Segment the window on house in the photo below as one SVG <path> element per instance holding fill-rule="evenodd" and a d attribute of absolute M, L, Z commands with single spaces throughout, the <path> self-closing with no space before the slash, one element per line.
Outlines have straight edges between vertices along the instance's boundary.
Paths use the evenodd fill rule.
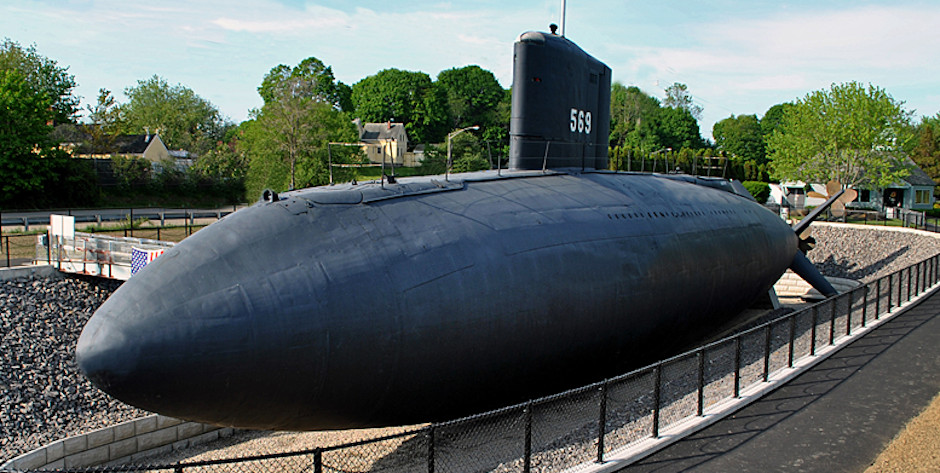
<path fill-rule="evenodd" d="M 929 204 L 929 197 L 930 199 L 929 191 L 925 190 L 915 190 L 915 204 Z"/>
<path fill-rule="evenodd" d="M 870 190 L 866 189 L 861 189 L 858 194 L 857 201 L 860 202 L 865 203 L 870 202 L 871 199 L 870 194 Z"/>

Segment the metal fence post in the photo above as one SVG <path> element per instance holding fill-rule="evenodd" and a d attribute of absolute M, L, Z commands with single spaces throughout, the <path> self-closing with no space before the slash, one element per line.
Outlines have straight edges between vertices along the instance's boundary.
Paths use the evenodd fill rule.
<path fill-rule="evenodd" d="M 435 467 L 435 460 L 434 456 L 435 452 L 435 445 L 434 440 L 435 428 L 433 423 L 428 428 L 426 433 L 428 445 L 427 456 L 427 469 L 428 473 L 434 473 Z"/>
<path fill-rule="evenodd" d="M 796 323 L 795 314 L 792 314 L 788 317 L 789 321 L 789 333 L 788 356 L 788 368 L 793 368 L 794 364 L 794 356 L 795 334 L 795 325 Z"/>
<path fill-rule="evenodd" d="M 861 327 L 864 328 L 867 326 L 867 315 L 868 299 L 869 287 L 866 283 L 866 285 L 861 286 L 863 298 L 861 318 Z"/>
<path fill-rule="evenodd" d="M 815 304 L 811 309 L 812 318 L 811 323 L 811 329 L 810 352 L 810 357 L 815 355 L 816 336 L 817 328 L 817 314 L 818 310 Z"/>
<path fill-rule="evenodd" d="M 322 451 L 319 447 L 314 450 L 314 473 L 322 473 L 323 469 L 322 460 Z"/>
<path fill-rule="evenodd" d="M 829 332 L 829 344 L 830 346 L 834 345 L 835 333 L 835 315 L 837 302 L 838 298 L 834 298 L 830 300 L 830 309 Z"/>
<path fill-rule="evenodd" d="M 705 355 L 704 348 L 700 348 L 697 355 L 698 361 L 698 371 L 697 375 L 698 379 L 697 394 L 697 416 L 703 416 L 704 410 L 704 388 L 705 384 L 704 380 L 704 376 L 705 362 L 704 364 Z"/>
<path fill-rule="evenodd" d="M 11 266 L 10 245 L 10 236 L 5 236 L 6 258 L 6 266 L 9 267 Z"/>
<path fill-rule="evenodd" d="M 763 364 L 764 362 L 763 371 L 763 381 L 767 382 L 769 378 L 770 361 L 771 341 L 771 323 L 766 326 L 765 334 L 764 357 Z"/>
<path fill-rule="evenodd" d="M 886 314 L 891 312 L 892 308 L 893 283 L 894 273 L 888 275 L 888 286 L 887 303 Z"/>
<path fill-rule="evenodd" d="M 524 409 L 524 423 L 525 427 L 524 434 L 524 454 L 523 473 L 529 473 L 531 470 L 531 447 L 532 425 L 532 402 L 529 400 Z"/>
<path fill-rule="evenodd" d="M 846 335 L 850 336 L 852 332 L 852 318 L 853 310 L 855 299 L 855 295 L 857 292 L 857 288 L 845 294 L 848 301 L 847 315 L 846 326 Z"/>
<path fill-rule="evenodd" d="M 607 385 L 608 381 L 606 379 L 600 386 L 599 390 L 600 400 L 599 407 L 598 430 L 597 456 L 596 463 L 603 463 L 604 459 L 603 458 L 605 448 L 606 420 Z"/>
<path fill-rule="evenodd" d="M 735 339 L 734 370 L 733 398 L 738 398 L 740 393 L 741 350 L 741 337 L 737 336 Z"/>
<path fill-rule="evenodd" d="M 652 438 L 659 438 L 660 405 L 661 401 L 661 390 L 660 386 L 661 382 L 661 362 L 653 368 L 654 382 L 654 386 L 653 399 L 654 403 L 653 416 L 653 427 Z"/>
<path fill-rule="evenodd" d="M 912 296 L 913 271 L 913 267 L 907 267 L 907 296 L 905 301 L 908 302 L 911 300 Z"/>

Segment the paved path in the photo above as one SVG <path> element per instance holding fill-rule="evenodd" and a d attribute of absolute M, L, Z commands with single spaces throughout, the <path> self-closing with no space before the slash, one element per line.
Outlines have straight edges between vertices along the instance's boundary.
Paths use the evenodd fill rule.
<path fill-rule="evenodd" d="M 735 414 L 621 471 L 626 472 L 728 472 L 775 471 L 798 472 L 863 472 L 910 419 L 918 415 L 940 391 L 940 293 L 936 293 L 911 309 L 880 326 L 782 387 Z"/>

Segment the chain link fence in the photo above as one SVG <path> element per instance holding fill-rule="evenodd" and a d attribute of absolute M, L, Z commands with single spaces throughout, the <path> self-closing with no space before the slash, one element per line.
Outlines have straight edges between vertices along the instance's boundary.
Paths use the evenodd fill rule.
<path fill-rule="evenodd" d="M 87 472 L 240 472 L 244 471 L 317 472 L 545 472 L 583 469 L 644 440 L 659 437 L 663 431 L 712 412 L 746 392 L 762 387 L 774 376 L 797 365 L 892 312 L 915 297 L 928 291 L 938 282 L 940 254 L 838 296 L 678 356 L 626 374 L 574 390 L 458 420 L 431 425 L 378 438 L 304 451 L 207 461 L 185 461 L 169 465 L 143 466 L 117 466 L 73 470 Z"/>

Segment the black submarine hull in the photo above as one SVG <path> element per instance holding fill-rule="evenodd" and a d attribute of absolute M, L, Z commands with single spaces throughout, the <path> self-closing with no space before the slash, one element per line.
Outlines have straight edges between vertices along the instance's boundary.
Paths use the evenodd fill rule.
<path fill-rule="evenodd" d="M 502 172 L 400 180 L 397 184 L 350 185 L 294 191 L 275 202 L 262 202 L 227 217 L 188 238 L 143 269 L 102 305 L 83 331 L 77 347 L 78 364 L 91 381 L 116 398 L 144 409 L 184 419 L 256 429 L 312 430 L 394 425 L 444 420 L 514 403 L 612 376 L 665 355 L 710 333 L 767 291 L 793 261 L 798 238 L 778 216 L 740 195 L 659 176 L 603 172 Z"/>

